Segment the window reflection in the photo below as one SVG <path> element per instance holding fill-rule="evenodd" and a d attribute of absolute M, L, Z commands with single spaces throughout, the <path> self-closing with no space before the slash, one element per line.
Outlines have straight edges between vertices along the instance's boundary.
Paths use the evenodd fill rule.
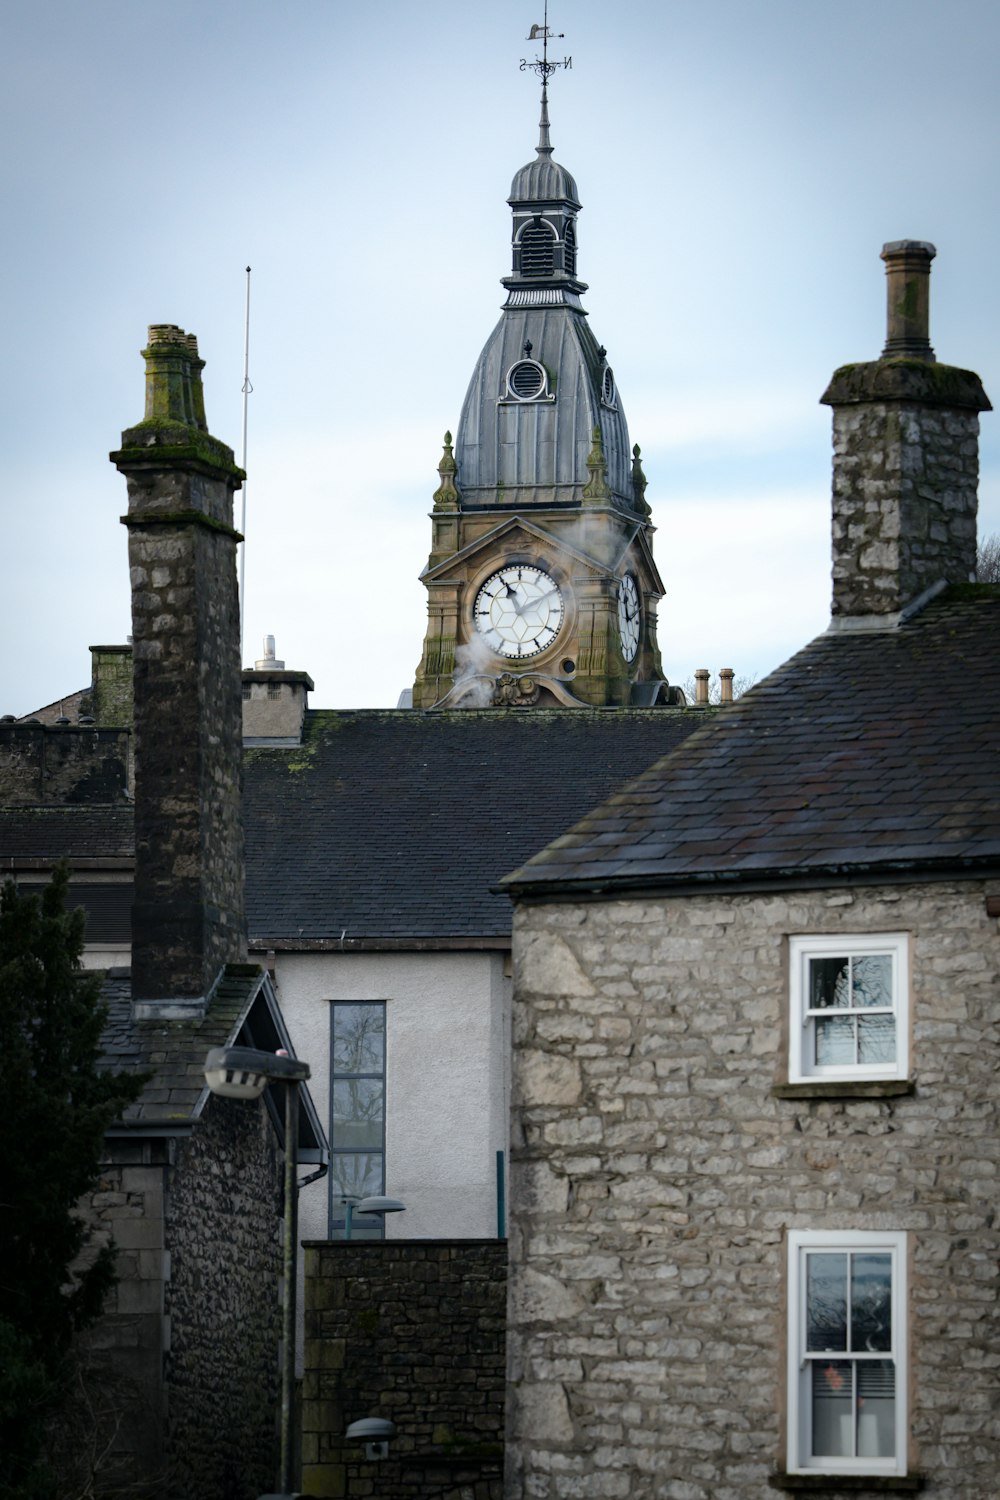
<path fill-rule="evenodd" d="M 344 1238 L 345 1214 L 342 1197 L 361 1198 L 384 1194 L 385 1052 L 385 1002 L 333 1002 L 331 1006 L 331 1068 L 330 1123 L 331 1159 L 329 1179 L 329 1233 L 332 1238 Z M 380 1217 L 353 1216 L 352 1238 L 383 1238 L 383 1222 Z"/>

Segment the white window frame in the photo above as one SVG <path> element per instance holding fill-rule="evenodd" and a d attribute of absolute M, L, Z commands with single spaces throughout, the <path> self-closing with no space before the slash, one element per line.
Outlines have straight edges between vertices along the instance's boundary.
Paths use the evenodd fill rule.
<path fill-rule="evenodd" d="M 901 1231 L 788 1231 L 788 1268 L 787 1469 L 789 1473 L 903 1476 L 907 1473 L 908 1406 L 907 1313 L 906 1279 L 907 1265 L 907 1234 Z M 893 1360 L 895 1367 L 894 1455 L 890 1458 L 813 1456 L 812 1449 L 812 1412 L 811 1387 L 813 1362 L 829 1357 L 834 1351 L 807 1353 L 806 1256 L 813 1253 L 890 1254 L 892 1263 L 891 1312 L 892 1334 L 891 1350 L 879 1352 L 876 1358 Z M 864 1354 L 836 1352 L 836 1357 L 856 1366 L 864 1361 Z"/>
<path fill-rule="evenodd" d="M 909 934 L 895 933 L 793 936 L 789 938 L 790 1002 L 789 1050 L 789 1082 L 804 1083 L 827 1079 L 835 1081 L 906 1080 L 909 1068 Z M 833 1012 L 810 1011 L 809 964 L 812 959 L 845 957 L 852 958 L 888 953 L 892 961 L 892 1010 L 895 1018 L 896 1056 L 891 1062 L 820 1065 L 815 1062 L 816 1017 Z"/>

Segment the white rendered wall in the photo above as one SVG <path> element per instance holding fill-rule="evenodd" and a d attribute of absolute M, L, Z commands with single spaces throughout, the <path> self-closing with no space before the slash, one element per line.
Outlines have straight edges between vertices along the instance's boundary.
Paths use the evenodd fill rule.
<path fill-rule="evenodd" d="M 330 1001 L 386 1001 L 386 1194 L 404 1200 L 408 1211 L 386 1218 L 386 1238 L 491 1237 L 497 1234 L 496 1191 L 496 1151 L 508 1151 L 510 979 L 504 977 L 504 953 L 326 953 L 277 955 L 275 977 L 279 1001 L 296 1053 L 311 1065 L 310 1093 L 329 1134 Z M 327 1181 L 304 1188 L 300 1201 L 300 1239 L 327 1238 Z"/>

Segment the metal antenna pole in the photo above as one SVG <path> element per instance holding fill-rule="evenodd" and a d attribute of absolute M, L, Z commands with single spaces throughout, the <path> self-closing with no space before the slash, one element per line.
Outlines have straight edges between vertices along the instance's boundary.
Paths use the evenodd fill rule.
<path fill-rule="evenodd" d="M 241 467 L 246 472 L 247 458 L 248 398 L 253 389 L 249 376 L 249 329 L 250 307 L 250 282 L 251 268 L 248 264 L 246 272 L 244 371 L 242 421 L 242 440 Z M 242 487 L 241 523 L 240 531 L 244 539 L 240 545 L 239 597 L 240 607 L 240 663 L 242 668 L 244 652 L 246 520 L 246 502 L 247 482 L 245 478 Z"/>

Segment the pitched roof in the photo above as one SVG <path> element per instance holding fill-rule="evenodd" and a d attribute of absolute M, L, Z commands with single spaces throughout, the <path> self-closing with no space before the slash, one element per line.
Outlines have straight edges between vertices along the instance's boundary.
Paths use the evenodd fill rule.
<path fill-rule="evenodd" d="M 737 702 L 506 879 L 510 894 L 555 899 L 560 893 L 785 879 L 802 880 L 863 873 L 971 871 L 1000 865 L 1000 587 L 972 585 L 949 589 L 902 626 L 872 633 L 829 632 L 819 637 Z"/>
<path fill-rule="evenodd" d="M 242 1045 L 273 1052 L 280 1046 L 292 1051 L 269 975 L 255 964 L 231 964 L 226 967 L 202 1019 L 139 1022 L 132 1017 L 129 969 L 111 969 L 104 974 L 102 990 L 109 1009 L 102 1037 L 102 1067 L 116 1071 L 151 1074 L 138 1100 L 126 1110 L 117 1131 L 169 1134 L 190 1127 L 200 1115 L 209 1096 L 203 1069 L 207 1053 L 212 1047 Z M 327 1142 L 306 1087 L 301 1096 L 299 1155 L 301 1160 L 325 1159 Z M 272 1087 L 267 1100 L 280 1139 L 283 1131 L 282 1099 L 269 1097 L 281 1091 Z"/>
<path fill-rule="evenodd" d="M 0 807 L 0 863 L 12 859 L 49 861 L 70 856 L 75 860 L 131 859 L 134 853 L 133 810 L 131 804 L 86 804 Z"/>
<path fill-rule="evenodd" d="M 493 890 L 500 878 L 700 726 L 705 715 L 680 709 L 464 710 L 426 714 L 395 710 L 309 712 L 302 746 L 249 748 L 244 755 L 247 931 L 254 946 L 332 945 L 399 944 L 416 941 L 508 943 L 512 916 L 507 898 Z M 0 859 L 41 865 L 68 855 L 77 867 L 104 860 L 117 865 L 133 855 L 132 806 L 87 803 L 0 808 Z"/>
<path fill-rule="evenodd" d="M 390 710 L 309 713 L 302 747 L 248 749 L 244 766 L 248 925 L 250 940 L 290 946 L 306 941 L 352 944 L 434 940 L 509 939 L 510 903 L 493 889 L 501 877 L 661 754 L 675 747 L 703 721 L 698 714 L 660 709 L 490 710 L 427 714 Z"/>

